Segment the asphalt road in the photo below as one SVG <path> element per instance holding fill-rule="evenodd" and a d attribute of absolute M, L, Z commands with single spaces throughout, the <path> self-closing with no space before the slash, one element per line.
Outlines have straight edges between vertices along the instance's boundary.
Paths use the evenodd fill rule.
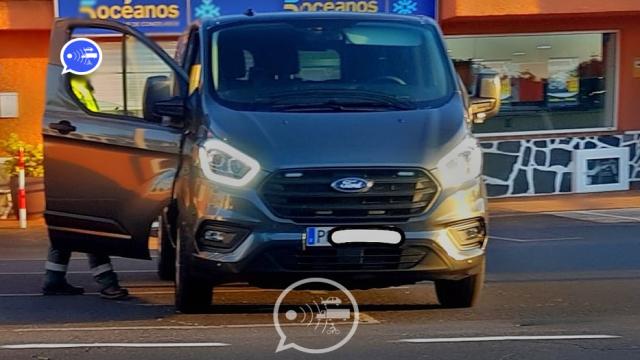
<path fill-rule="evenodd" d="M 640 359 L 640 209 L 529 215 L 497 215 L 492 218 L 488 265 L 488 279 L 481 303 L 473 309 L 454 310 L 439 308 L 430 283 L 396 288 L 353 292 L 361 313 L 361 321 L 354 336 L 340 349 L 318 357 L 337 359 L 581 359 Z M 216 304 L 204 315 L 175 314 L 172 284 L 156 280 L 153 262 L 114 259 L 123 282 L 132 291 L 133 299 L 126 301 L 106 301 L 98 297 L 85 261 L 80 254 L 72 263 L 71 282 L 87 287 L 88 295 L 73 297 L 44 297 L 39 295 L 45 246 L 43 231 L 26 240 L 18 231 L 0 230 L 0 359 L 246 359 L 268 358 L 295 359 L 311 357 L 292 348 L 275 354 L 279 336 L 273 324 L 273 308 L 280 291 L 250 288 L 239 284 L 215 289 Z M 289 341 L 308 347 L 324 346 L 344 338 L 351 328 L 349 323 L 336 322 L 340 335 L 319 332 L 295 321 L 282 328 Z M 293 293 L 293 304 L 305 304 L 320 296 L 325 298 L 336 293 L 302 291 Z"/>

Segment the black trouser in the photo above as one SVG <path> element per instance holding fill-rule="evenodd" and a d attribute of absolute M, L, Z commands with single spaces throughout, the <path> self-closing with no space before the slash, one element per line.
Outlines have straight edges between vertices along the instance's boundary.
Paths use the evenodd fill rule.
<path fill-rule="evenodd" d="M 112 285 L 114 282 L 117 283 L 117 278 L 114 272 L 109 256 L 97 254 L 87 254 L 92 274 L 98 283 L 104 286 Z M 60 274 L 61 273 L 66 274 L 71 256 L 71 251 L 57 249 L 51 246 L 50 245 L 48 253 L 47 261 L 45 265 L 46 270 Z"/>

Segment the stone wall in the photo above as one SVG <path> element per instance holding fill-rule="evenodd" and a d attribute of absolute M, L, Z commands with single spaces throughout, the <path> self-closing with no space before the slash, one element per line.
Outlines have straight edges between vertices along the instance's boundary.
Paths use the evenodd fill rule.
<path fill-rule="evenodd" d="M 625 134 L 619 135 L 572 137 L 562 137 L 543 139 L 481 141 L 481 145 L 484 151 L 484 172 L 489 196 L 498 197 L 566 193 L 572 192 L 572 182 L 573 166 L 572 155 L 575 150 L 626 147 L 630 148 L 629 181 L 640 181 L 640 138 L 640 134 Z"/>

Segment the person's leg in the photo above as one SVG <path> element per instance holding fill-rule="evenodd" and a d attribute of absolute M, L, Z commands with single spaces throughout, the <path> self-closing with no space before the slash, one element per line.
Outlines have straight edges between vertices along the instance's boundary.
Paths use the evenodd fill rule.
<path fill-rule="evenodd" d="M 45 279 L 42 291 L 44 295 L 78 295 L 83 293 L 84 289 L 80 287 L 75 287 L 69 284 L 66 279 L 66 275 L 71 255 L 71 251 L 56 249 L 54 247 L 50 246 L 48 253 L 47 261 L 45 264 L 45 271 L 46 269 Z"/>
<path fill-rule="evenodd" d="M 95 254 L 88 254 L 91 271 L 97 283 L 101 286 L 100 293 L 103 298 L 112 299 L 120 299 L 128 296 L 128 290 L 124 288 L 120 287 L 117 275 L 114 270 L 109 257 L 105 255 Z"/>

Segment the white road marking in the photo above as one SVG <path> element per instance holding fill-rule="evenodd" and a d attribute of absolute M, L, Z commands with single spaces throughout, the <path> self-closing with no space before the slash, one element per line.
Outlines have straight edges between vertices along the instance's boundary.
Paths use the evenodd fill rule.
<path fill-rule="evenodd" d="M 605 210 L 585 210 L 577 211 L 555 212 L 549 212 L 548 214 L 556 216 L 578 220 L 600 223 L 619 223 L 640 222 L 640 213 L 639 209 L 607 209 Z"/>
<path fill-rule="evenodd" d="M 275 326 L 271 323 L 267 323 L 263 324 L 244 324 L 214 325 L 192 326 L 178 326 L 138 327 L 140 328 L 132 327 L 97 328 L 80 328 L 65 330 L 67 329 L 44 329 L 41 331 L 59 331 L 82 332 L 90 331 L 95 332 L 120 330 L 118 331 L 134 331 L 138 330 L 142 331 L 161 330 L 170 330 L 174 331 L 179 330 L 196 330 L 219 329 L 225 329 L 236 328 L 240 329 L 247 328 L 272 328 Z M 282 324 L 281 327 L 307 327 L 309 324 L 294 323 L 289 324 Z M 335 325 L 351 325 L 351 323 L 349 322 L 338 321 L 333 323 Z M 360 322 L 361 325 L 373 324 L 377 324 L 380 322 L 376 321 L 370 323 Z M 15 330 L 12 332 L 30 332 L 27 330 L 23 331 Z"/>
<path fill-rule="evenodd" d="M 63 343 L 57 344 L 53 343 L 49 344 L 45 343 L 39 344 L 25 344 L 1 345 L 0 349 L 16 349 L 20 350 L 27 349 L 55 349 L 78 348 L 112 348 L 116 347 L 121 348 L 171 348 L 194 347 L 221 347 L 230 346 L 230 344 L 213 342 L 207 343 L 83 343 Z"/>
<path fill-rule="evenodd" d="M 15 293 L 13 294 L 0 294 L 0 298 L 5 297 L 41 297 L 45 296 L 41 293 Z M 97 293 L 84 293 L 84 295 L 99 295 L 99 293 L 95 292 Z"/>
<path fill-rule="evenodd" d="M 5 275 L 9 276 L 20 275 L 44 275 L 44 268 L 42 271 L 24 272 L 0 272 L 0 276 Z M 156 273 L 158 270 L 117 270 L 117 273 Z M 67 274 L 93 274 L 89 271 L 68 271 Z"/>
<path fill-rule="evenodd" d="M 47 258 L 0 258 L 0 261 L 13 261 L 18 262 L 22 261 L 26 262 L 30 261 L 45 262 Z M 88 257 L 84 256 L 73 256 L 71 259 L 72 261 L 77 260 L 88 260 Z M 111 256 L 111 259 L 116 259 L 131 260 L 133 259 L 123 257 L 115 256 Z M 155 259 L 159 257 L 158 255 L 151 255 L 151 259 Z M 140 260 L 143 261 L 147 261 L 145 260 Z"/>
<path fill-rule="evenodd" d="M 240 293 L 263 292 L 281 292 L 281 290 L 275 289 L 251 289 L 225 290 L 219 289 L 221 290 L 215 290 L 216 293 Z M 129 293 L 132 295 L 171 295 L 175 294 L 175 291 L 137 291 Z M 15 293 L 11 294 L 0 294 L 0 297 L 31 297 L 44 296 L 40 293 Z M 84 295 L 99 295 L 99 293 L 95 292 L 85 292 Z"/>
<path fill-rule="evenodd" d="M 100 332 L 104 331 L 108 332 L 117 331 L 140 331 L 163 330 L 202 330 L 213 329 L 236 328 L 269 328 L 274 327 L 274 323 L 264 323 L 262 324 L 248 324 L 198 325 L 188 326 L 184 325 L 168 326 L 132 326 L 110 327 L 73 327 L 51 328 L 26 328 L 9 330 L 10 332 L 19 333 L 42 332 Z M 363 313 L 359 313 L 359 323 L 367 325 L 379 324 L 380 322 L 368 314 Z M 306 324 L 292 323 L 281 325 L 287 327 L 304 327 L 309 326 Z M 333 324 L 352 324 L 349 322 L 336 322 Z"/>
<path fill-rule="evenodd" d="M 5 297 L 40 297 L 45 296 L 41 293 L 14 293 L 12 294 L 0 294 L 0 298 Z M 165 295 L 174 294 L 174 291 L 149 291 L 145 292 L 144 291 L 140 292 L 131 292 L 130 295 Z M 97 292 L 85 292 L 84 295 L 101 295 Z M 62 296 L 64 295 L 59 295 Z"/>
<path fill-rule="evenodd" d="M 124 331 L 139 331 L 162 330 L 202 330 L 211 329 L 236 328 L 274 327 L 273 324 L 232 324 L 228 325 L 204 325 L 182 326 L 132 326 L 110 327 L 79 327 L 57 328 L 34 328 L 16 329 L 10 331 L 12 332 L 20 333 L 39 332 L 81 332 Z"/>
<path fill-rule="evenodd" d="M 282 292 L 282 290 L 276 289 L 244 289 L 216 289 L 214 293 L 246 293 L 261 292 L 259 293 L 268 292 Z M 176 292 L 172 290 L 170 291 L 133 291 L 129 293 L 132 295 L 172 295 Z M 7 293 L 5 294 L 0 294 L 0 298 L 5 297 L 39 297 L 44 296 L 40 293 Z M 375 291 L 390 291 L 410 288 L 407 286 L 377 289 Z M 163 286 L 160 284 L 151 286 L 149 287 L 172 288 L 174 286 Z M 87 292 L 83 295 L 100 295 L 96 292 Z M 301 291 L 304 292 L 308 292 L 313 294 L 314 290 Z M 131 286 L 135 288 L 139 286 Z"/>
<path fill-rule="evenodd" d="M 630 220 L 636 222 L 640 222 L 640 218 L 636 217 L 626 216 L 607 213 L 600 211 L 575 211 L 578 213 L 589 214 L 593 214 L 599 216 L 615 218 L 625 220 Z"/>
<path fill-rule="evenodd" d="M 12 294 L 0 294 L 0 298 L 3 297 L 41 297 L 45 295 L 39 293 L 14 293 Z M 150 291 L 144 292 L 131 292 L 131 295 L 165 295 L 174 294 L 174 291 Z M 85 292 L 84 295 L 101 295 L 97 292 Z"/>
<path fill-rule="evenodd" d="M 516 242 L 520 243 L 539 242 L 557 241 L 568 240 L 581 240 L 584 238 L 580 237 L 569 237 L 547 238 L 524 239 L 517 238 L 495 236 L 489 235 L 490 239 L 505 241 Z"/>
<path fill-rule="evenodd" d="M 500 336 L 478 337 L 465 337 L 443 338 L 427 338 L 405 339 L 396 340 L 391 342 L 414 343 L 449 343 L 472 342 L 484 342 L 507 341 L 524 341 L 547 340 L 582 340 L 605 339 L 613 339 L 620 338 L 620 336 L 612 335 L 559 335 L 555 336 Z"/>
<path fill-rule="evenodd" d="M 519 217 L 532 216 L 541 215 L 545 213 L 505 213 L 503 214 L 497 214 L 491 215 L 490 213 L 489 218 L 491 219 L 500 218 Z"/>
<path fill-rule="evenodd" d="M 45 258 L 0 258 L 0 261 L 5 262 L 42 262 L 44 263 L 47 259 Z M 86 257 L 73 257 L 69 260 L 73 261 L 76 260 L 88 260 L 88 258 Z"/>

